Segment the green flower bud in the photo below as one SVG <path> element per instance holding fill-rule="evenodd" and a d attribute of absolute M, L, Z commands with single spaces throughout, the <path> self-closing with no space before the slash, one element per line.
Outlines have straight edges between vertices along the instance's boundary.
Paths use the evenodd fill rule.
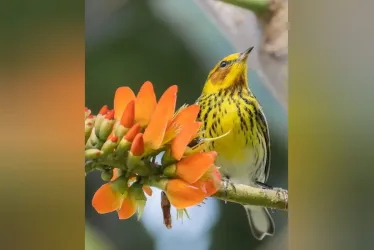
<path fill-rule="evenodd" d="M 89 118 L 87 117 L 91 115 L 91 110 L 86 107 L 85 108 L 85 119 Z"/>
<path fill-rule="evenodd" d="M 107 169 L 103 171 L 102 170 L 101 177 L 104 182 L 105 181 L 110 181 L 113 176 L 113 169 Z"/>
<path fill-rule="evenodd" d="M 102 147 L 101 150 L 103 151 L 103 155 L 105 155 L 105 156 L 111 153 L 113 153 L 115 148 L 117 147 L 118 137 L 114 136 L 112 138 L 106 141 L 105 142 Z"/>
<path fill-rule="evenodd" d="M 118 138 L 123 138 L 126 133 L 127 133 L 129 129 L 124 127 L 123 125 L 119 124 L 119 123 L 118 121 L 118 125 L 114 128 L 115 134 Z"/>
<path fill-rule="evenodd" d="M 85 120 L 85 139 L 86 143 L 91 134 L 94 124 L 94 118 L 90 117 Z"/>
<path fill-rule="evenodd" d="M 175 177 L 176 169 L 176 165 L 174 164 L 167 166 L 163 169 L 163 174 L 167 177 L 171 177 L 169 178 Z"/>
<path fill-rule="evenodd" d="M 131 148 L 131 142 L 128 141 L 123 137 L 120 141 L 116 149 L 117 156 L 118 155 L 122 154 L 127 151 Z"/>
<path fill-rule="evenodd" d="M 102 122 L 100 126 L 100 130 L 98 131 L 99 135 L 99 139 L 105 141 L 111 133 L 113 128 L 113 126 L 115 122 L 116 121 L 105 118 Z"/>
<path fill-rule="evenodd" d="M 97 149 L 88 149 L 86 150 L 85 151 L 85 158 L 88 159 L 96 159 L 100 157 L 102 157 L 100 156 L 104 153 L 101 150 Z"/>
<path fill-rule="evenodd" d="M 171 152 L 171 150 L 166 150 L 161 160 L 161 164 L 164 165 L 168 165 L 176 161 L 172 155 Z"/>
<path fill-rule="evenodd" d="M 141 160 L 141 156 L 134 156 L 131 151 L 129 152 L 128 153 L 127 163 L 128 171 L 131 172 L 135 169 L 135 168 L 143 163 Z"/>

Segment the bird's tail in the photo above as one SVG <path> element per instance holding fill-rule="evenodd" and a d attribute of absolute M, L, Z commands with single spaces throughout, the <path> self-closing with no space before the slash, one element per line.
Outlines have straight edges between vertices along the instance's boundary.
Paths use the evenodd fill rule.
<path fill-rule="evenodd" d="M 275 225 L 273 220 L 267 209 L 263 207 L 245 205 L 244 207 L 246 211 L 248 218 L 250 227 L 253 235 L 257 240 L 261 240 L 266 236 L 273 236 L 275 231 Z"/>

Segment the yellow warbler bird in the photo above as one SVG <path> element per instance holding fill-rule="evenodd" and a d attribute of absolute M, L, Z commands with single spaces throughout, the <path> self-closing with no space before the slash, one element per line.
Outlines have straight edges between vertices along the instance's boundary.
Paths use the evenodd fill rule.
<path fill-rule="evenodd" d="M 253 46 L 244 52 L 230 55 L 220 60 L 209 74 L 201 95 L 197 101 L 200 107 L 199 119 L 203 124 L 203 138 L 219 138 L 208 143 L 209 150 L 214 150 L 219 153 L 215 164 L 220 167 L 221 173 L 225 180 L 225 184 L 232 183 L 266 187 L 265 183 L 268 177 L 270 168 L 270 140 L 268 126 L 264 113 L 258 101 L 249 88 L 247 82 L 247 58 L 253 48 Z M 275 226 L 272 218 L 267 209 L 263 207 L 245 205 L 244 207 L 247 213 L 251 230 L 256 239 L 261 240 L 266 236 L 272 236 L 275 230 Z"/>

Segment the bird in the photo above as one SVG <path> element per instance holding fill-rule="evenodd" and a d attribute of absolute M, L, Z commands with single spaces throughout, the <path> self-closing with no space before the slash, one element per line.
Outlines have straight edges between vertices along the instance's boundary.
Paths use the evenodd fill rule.
<path fill-rule="evenodd" d="M 217 152 L 216 164 L 219 168 L 226 188 L 230 184 L 242 184 L 255 187 L 272 188 L 266 184 L 269 175 L 271 158 L 270 151 L 270 137 L 268 123 L 261 105 L 248 86 L 247 69 L 247 58 L 254 48 L 253 46 L 242 52 L 229 55 L 220 60 L 209 73 L 200 96 L 195 103 L 201 107 L 197 119 L 202 122 L 201 137 L 208 139 L 217 138 L 207 143 L 206 150 Z M 262 240 L 266 236 L 273 236 L 275 231 L 275 224 L 267 208 L 258 206 L 243 205 L 247 215 L 250 228 L 254 237 L 258 240 Z"/>

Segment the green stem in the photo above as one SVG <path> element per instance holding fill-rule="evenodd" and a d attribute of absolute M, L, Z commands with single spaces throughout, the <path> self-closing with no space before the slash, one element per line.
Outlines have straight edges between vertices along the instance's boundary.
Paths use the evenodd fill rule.
<path fill-rule="evenodd" d="M 235 190 L 230 184 L 226 192 L 223 185 L 217 193 L 212 196 L 219 199 L 244 205 L 248 205 L 261 206 L 269 208 L 283 210 L 288 211 L 288 191 L 286 190 L 274 188 L 275 189 L 268 189 L 256 188 L 244 185 L 238 184 L 234 184 Z"/>
<path fill-rule="evenodd" d="M 268 6 L 271 0 L 220 0 L 223 2 L 227 3 L 240 7 L 250 10 L 256 13 L 257 14 L 261 14 L 264 12 L 268 11 Z"/>
<path fill-rule="evenodd" d="M 143 181 L 144 181 L 143 183 L 150 186 L 156 187 L 164 191 L 166 190 L 167 179 L 166 178 L 162 178 L 157 176 L 151 176 L 147 178 L 144 178 Z"/>

